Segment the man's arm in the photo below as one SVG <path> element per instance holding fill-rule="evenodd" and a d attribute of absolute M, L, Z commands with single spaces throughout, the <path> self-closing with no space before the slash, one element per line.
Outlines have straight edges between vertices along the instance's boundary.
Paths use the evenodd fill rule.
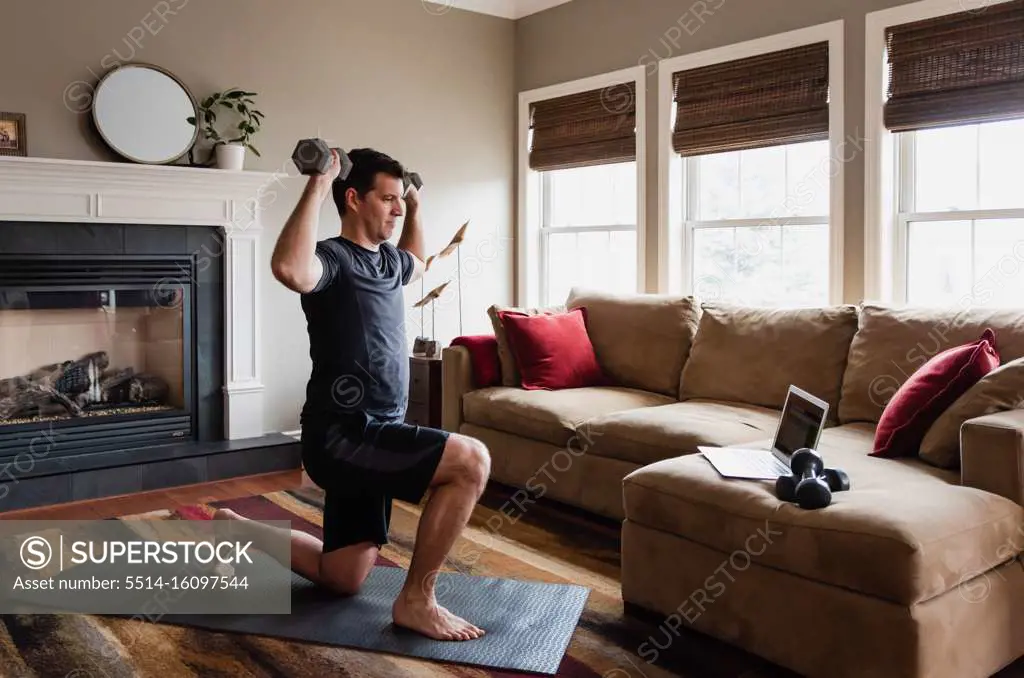
<path fill-rule="evenodd" d="M 318 225 L 321 206 L 331 191 L 332 182 L 340 171 L 340 160 L 333 150 L 333 164 L 326 174 L 311 176 L 298 203 L 286 223 L 278 239 L 272 256 L 271 267 L 275 278 L 291 290 L 301 293 L 307 293 L 313 290 L 323 275 L 323 265 L 316 253 Z"/>
<path fill-rule="evenodd" d="M 418 189 L 412 185 L 405 197 L 406 205 L 406 214 L 402 234 L 399 240 L 397 247 L 408 252 L 412 255 L 414 267 L 412 275 L 407 284 L 411 283 L 419 279 L 425 273 L 425 247 L 422 224 L 419 207 L 419 200 Z"/>

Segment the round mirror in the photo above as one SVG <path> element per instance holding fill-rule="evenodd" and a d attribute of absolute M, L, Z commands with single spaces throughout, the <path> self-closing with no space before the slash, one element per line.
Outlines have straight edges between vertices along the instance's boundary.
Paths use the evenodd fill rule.
<path fill-rule="evenodd" d="M 100 135 L 113 150 L 128 159 L 139 163 L 164 164 L 172 162 L 183 156 L 194 144 L 198 135 L 198 127 L 188 122 L 188 118 L 197 116 L 196 102 L 186 87 L 173 75 L 158 67 L 146 64 L 127 64 L 111 71 L 102 78 L 95 90 L 93 104 L 93 120 Z"/>

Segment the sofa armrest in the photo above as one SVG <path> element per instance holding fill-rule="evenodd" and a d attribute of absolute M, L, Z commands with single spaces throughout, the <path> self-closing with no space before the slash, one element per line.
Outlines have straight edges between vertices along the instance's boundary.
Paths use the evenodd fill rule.
<path fill-rule="evenodd" d="M 464 346 L 450 346 L 442 349 L 442 426 L 444 430 L 451 432 L 459 432 L 463 419 L 463 396 L 468 392 L 474 389 L 474 381 L 470 350 Z"/>
<path fill-rule="evenodd" d="M 966 421 L 961 430 L 961 472 L 963 485 L 987 491 L 1008 498 L 1024 506 L 1024 409 L 1015 409 L 982 416 Z"/>

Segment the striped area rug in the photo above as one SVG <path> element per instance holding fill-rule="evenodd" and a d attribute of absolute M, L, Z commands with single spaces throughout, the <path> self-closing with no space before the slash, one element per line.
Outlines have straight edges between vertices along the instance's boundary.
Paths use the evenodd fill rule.
<path fill-rule="evenodd" d="M 467 574 L 577 584 L 590 588 L 587 606 L 557 675 L 563 678 L 780 678 L 793 675 L 710 638 L 687 632 L 667 637 L 657 621 L 624 616 L 619 584 L 619 527 L 552 503 L 539 502 L 520 512 L 508 501 L 514 490 L 492 485 L 476 508 L 469 526 L 450 553 L 446 569 Z M 88 615 L 0 615 L 0 676 L 24 678 L 233 677 L 449 677 L 510 678 L 518 674 L 347 649 Z M 217 507 L 228 507 L 247 517 L 264 520 L 291 520 L 293 528 L 321 537 L 323 494 L 317 487 L 193 506 L 173 512 L 161 511 L 121 519 L 207 519 Z M 408 568 L 421 507 L 395 501 L 390 542 L 382 551 L 377 565 Z M 661 652 L 658 665 L 650 665 L 637 654 L 641 644 L 652 640 L 672 646 Z"/>

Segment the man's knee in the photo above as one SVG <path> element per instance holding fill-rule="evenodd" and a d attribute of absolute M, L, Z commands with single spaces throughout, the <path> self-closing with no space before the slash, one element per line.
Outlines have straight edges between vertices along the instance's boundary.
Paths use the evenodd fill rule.
<path fill-rule="evenodd" d="M 347 597 L 357 595 L 365 581 L 368 572 L 351 570 L 333 571 L 329 570 L 325 571 L 321 569 L 321 584 L 327 587 L 336 594 Z"/>
<path fill-rule="evenodd" d="M 464 481 L 480 491 L 484 488 L 490 475 L 491 461 L 488 449 L 482 442 L 474 438 L 462 436 L 459 440 L 459 459 Z"/>
<path fill-rule="evenodd" d="M 491 464 L 491 458 L 488 448 L 479 440 L 473 439 L 474 447 L 474 479 L 478 482 L 481 489 L 485 486 L 490 476 Z"/>

